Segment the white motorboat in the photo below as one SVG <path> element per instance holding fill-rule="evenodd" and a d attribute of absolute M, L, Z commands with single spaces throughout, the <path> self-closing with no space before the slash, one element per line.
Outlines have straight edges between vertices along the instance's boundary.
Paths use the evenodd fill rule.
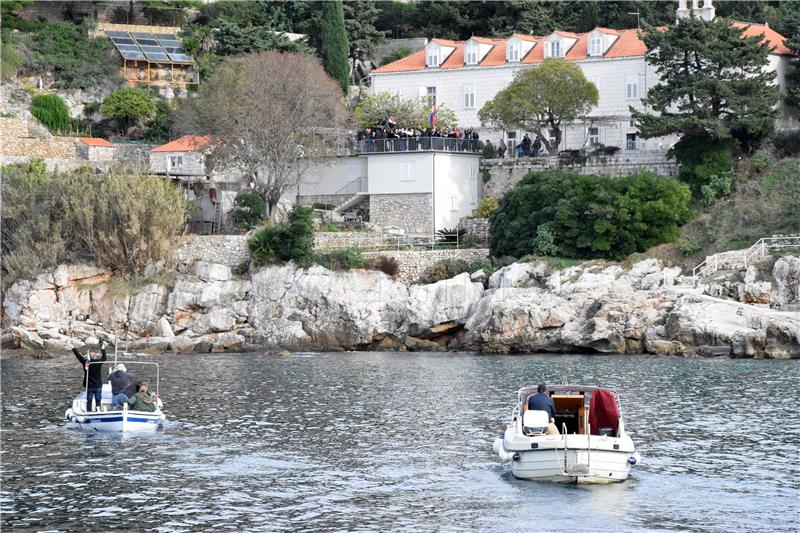
<path fill-rule="evenodd" d="M 547 392 L 553 400 L 556 409 L 555 426 L 559 431 L 548 430 L 551 415 L 546 411 L 528 410 L 528 398 L 537 393 L 537 386 L 519 389 L 517 405 L 513 408 L 512 419 L 504 434 L 494 441 L 494 451 L 502 461 L 511 461 L 512 474 L 519 479 L 580 483 L 609 483 L 627 480 L 631 466 L 640 462 L 640 456 L 627 433 L 620 413 L 617 395 L 613 391 L 591 386 L 567 385 L 547 385 Z"/>
<path fill-rule="evenodd" d="M 105 383 L 102 389 L 101 404 L 99 410 L 87 412 L 86 405 L 87 390 L 82 391 L 73 401 L 72 407 L 66 411 L 65 416 L 68 421 L 85 430 L 104 432 L 155 432 L 161 427 L 166 418 L 162 410 L 162 404 L 158 391 L 159 377 L 158 364 L 152 362 L 130 361 L 118 361 L 130 365 L 154 365 L 156 369 L 156 411 L 147 411 L 129 410 L 127 403 L 120 409 L 111 409 L 112 394 L 110 383 Z M 93 361 L 88 364 L 104 364 L 105 362 Z M 117 362 L 112 363 L 116 366 Z"/>

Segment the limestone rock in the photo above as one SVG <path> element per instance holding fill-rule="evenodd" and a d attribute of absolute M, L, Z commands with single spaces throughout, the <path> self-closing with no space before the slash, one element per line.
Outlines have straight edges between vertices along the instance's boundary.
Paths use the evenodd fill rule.
<path fill-rule="evenodd" d="M 194 272 L 197 277 L 204 281 L 228 281 L 232 279 L 231 267 L 225 265 L 200 261 L 194 263 Z"/>
<path fill-rule="evenodd" d="M 206 314 L 201 316 L 197 319 L 192 327 L 193 331 L 200 334 L 223 332 L 231 330 L 236 324 L 236 314 L 231 310 L 224 307 L 219 309 L 215 309 Z"/>
<path fill-rule="evenodd" d="M 417 335 L 437 324 L 448 322 L 459 321 L 466 319 L 472 306 L 479 301 L 484 291 L 483 284 L 470 281 L 468 273 L 463 273 L 451 279 L 444 280 L 428 285 L 413 285 L 408 288 L 409 295 L 406 308 L 404 313 L 406 318 L 402 330 L 412 335 Z"/>
<path fill-rule="evenodd" d="M 779 306 L 796 305 L 800 304 L 800 257 L 794 256 L 785 256 L 778 259 L 774 264 L 772 274 L 775 281 L 774 300 L 775 305 Z"/>
<path fill-rule="evenodd" d="M 175 335 L 170 324 L 168 319 L 163 315 L 158 321 L 155 326 L 153 330 L 153 334 L 154 336 L 170 338 L 174 337 Z"/>
<path fill-rule="evenodd" d="M 514 263 L 500 269 L 491 275 L 489 279 L 489 289 L 516 287 L 524 288 L 538 286 L 544 281 L 546 268 L 546 264 L 542 262 L 535 262 L 533 263 Z"/>
<path fill-rule="evenodd" d="M 15 326 L 11 328 L 12 336 L 13 334 L 21 347 L 26 349 L 37 350 L 44 348 L 44 342 L 37 334 L 26 329 Z"/>
<path fill-rule="evenodd" d="M 137 294 L 132 297 L 130 305 L 129 318 L 129 330 L 135 333 L 147 333 L 152 329 L 163 314 L 167 298 L 167 290 L 165 286 L 157 284 L 148 284 Z"/>

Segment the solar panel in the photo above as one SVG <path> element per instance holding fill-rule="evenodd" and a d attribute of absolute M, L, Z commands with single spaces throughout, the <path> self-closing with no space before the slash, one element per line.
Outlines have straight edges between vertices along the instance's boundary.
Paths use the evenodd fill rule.
<path fill-rule="evenodd" d="M 165 53 L 151 53 L 145 52 L 145 55 L 148 60 L 157 61 L 168 61 L 168 55 Z"/>
<path fill-rule="evenodd" d="M 121 53 L 124 59 L 136 60 L 139 59 L 145 59 L 145 55 L 143 53 L 139 52 L 125 51 L 121 51 Z"/>
<path fill-rule="evenodd" d="M 169 56 L 172 61 L 179 62 L 192 62 L 194 61 L 192 57 L 188 55 L 184 54 L 169 54 Z"/>
<path fill-rule="evenodd" d="M 175 34 L 155 34 L 140 32 L 107 31 L 107 34 L 124 59 L 135 60 L 146 60 L 156 62 L 194 63 L 192 56 L 187 54 L 182 45 Z"/>

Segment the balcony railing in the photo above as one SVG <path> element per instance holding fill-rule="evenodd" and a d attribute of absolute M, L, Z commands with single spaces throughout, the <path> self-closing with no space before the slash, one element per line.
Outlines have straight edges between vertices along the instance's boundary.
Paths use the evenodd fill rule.
<path fill-rule="evenodd" d="M 483 141 L 477 140 L 443 137 L 409 137 L 405 138 L 376 139 L 356 141 L 356 151 L 361 154 L 376 153 L 410 152 L 431 151 L 461 152 L 468 153 L 481 153 L 483 149 Z"/>

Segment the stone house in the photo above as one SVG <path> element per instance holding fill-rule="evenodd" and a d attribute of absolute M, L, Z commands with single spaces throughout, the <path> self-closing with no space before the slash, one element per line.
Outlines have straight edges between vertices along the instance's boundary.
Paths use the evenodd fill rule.
<path fill-rule="evenodd" d="M 629 150 L 667 150 L 677 138 L 666 137 L 645 140 L 640 137 L 628 107 L 643 109 L 641 99 L 659 80 L 657 73 L 645 60 L 646 47 L 639 37 L 637 28 L 616 30 L 598 27 L 588 33 L 574 33 L 558 30 L 544 36 L 515 34 L 507 38 L 472 37 L 465 41 L 432 39 L 422 51 L 371 71 L 373 93 L 383 92 L 407 98 L 435 97 L 438 105 L 444 105 L 455 112 L 460 125 L 479 129 L 482 138 L 497 144 L 502 136 L 512 148 L 521 138 L 523 131 L 501 132 L 481 127 L 477 112 L 501 90 L 508 86 L 518 71 L 540 65 L 545 58 L 554 57 L 574 62 L 580 67 L 587 79 L 595 84 L 600 94 L 599 103 L 591 112 L 587 120 L 565 125 L 560 149 L 573 149 L 597 143 Z M 745 36 L 759 36 L 772 47 L 768 68 L 776 72 L 778 85 L 785 90 L 791 52 L 783 43 L 785 38 L 764 24 L 748 24 L 736 22 L 737 27 L 747 26 Z M 705 0 L 702 9 L 695 0 L 691 9 L 681 0 L 678 12 L 679 16 L 699 16 L 707 20 L 715 18 L 711 0 Z M 784 128 L 800 126 L 799 118 L 783 108 L 783 116 L 778 125 Z"/>
<path fill-rule="evenodd" d="M 100 161 L 104 162 L 114 160 L 115 145 L 105 139 L 90 137 L 80 137 L 77 142 L 76 153 L 78 159 L 90 161 Z"/>
<path fill-rule="evenodd" d="M 186 135 L 173 141 L 154 148 L 150 151 L 150 171 L 154 174 L 165 176 L 176 181 L 188 199 L 196 205 L 198 209 L 192 214 L 191 228 L 198 233 L 218 233 L 223 230 L 227 214 L 233 209 L 235 196 L 242 190 L 250 186 L 243 178 L 232 173 L 208 170 L 206 163 L 206 157 L 211 144 L 209 136 Z"/>

